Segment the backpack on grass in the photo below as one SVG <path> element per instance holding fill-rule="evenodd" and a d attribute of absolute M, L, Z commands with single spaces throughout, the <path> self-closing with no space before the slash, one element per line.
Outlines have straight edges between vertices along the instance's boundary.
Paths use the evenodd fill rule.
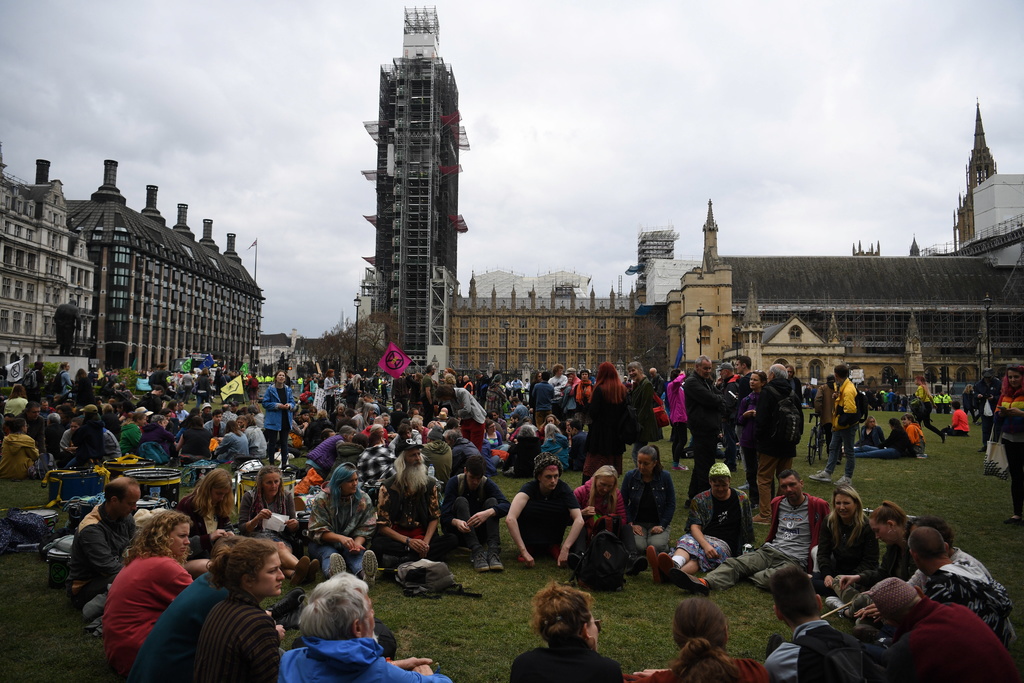
<path fill-rule="evenodd" d="M 583 554 L 574 572 L 571 580 L 575 580 L 580 586 L 599 591 L 617 591 L 622 589 L 625 584 L 625 573 L 630 555 L 619 537 L 606 529 L 595 534 L 587 549 Z"/>
<path fill-rule="evenodd" d="M 483 594 L 467 592 L 463 589 L 462 585 L 455 582 L 454 576 L 446 563 L 421 559 L 414 562 L 406 562 L 398 566 L 396 573 L 396 580 L 403 588 L 404 594 L 408 597 L 422 596 L 433 599 L 439 599 L 445 593 L 480 598 Z"/>
<path fill-rule="evenodd" d="M 803 430 L 803 415 L 792 391 L 784 397 L 774 388 L 768 385 L 767 389 L 778 399 L 777 409 L 771 433 L 771 438 L 791 444 L 796 444 L 800 442 Z"/>

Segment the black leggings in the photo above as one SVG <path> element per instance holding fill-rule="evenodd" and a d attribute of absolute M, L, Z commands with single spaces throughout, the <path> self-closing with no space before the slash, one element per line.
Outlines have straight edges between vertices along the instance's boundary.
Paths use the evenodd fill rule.
<path fill-rule="evenodd" d="M 681 459 L 686 457 L 685 453 L 688 440 L 687 427 L 687 423 L 672 423 L 671 432 L 671 440 L 673 465 L 678 465 Z"/>
<path fill-rule="evenodd" d="M 931 410 L 921 416 L 920 421 L 921 425 L 925 427 L 934 433 L 942 437 L 944 433 L 932 425 L 930 420 L 930 416 Z"/>
<path fill-rule="evenodd" d="M 1005 448 L 1008 462 L 1011 481 L 1011 494 L 1013 506 L 1013 515 L 1022 517 L 1022 509 L 1024 509 L 1024 442 L 1009 442 L 1004 439 L 1002 443 Z"/>

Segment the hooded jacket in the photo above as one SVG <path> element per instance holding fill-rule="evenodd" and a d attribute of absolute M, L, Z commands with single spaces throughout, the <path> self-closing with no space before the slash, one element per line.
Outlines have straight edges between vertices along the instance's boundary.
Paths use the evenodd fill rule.
<path fill-rule="evenodd" d="M 312 637 L 304 637 L 307 647 L 290 650 L 282 656 L 279 671 L 279 680 L 291 683 L 304 682 L 369 683 L 413 683 L 423 681 L 434 683 L 452 683 L 449 678 L 441 674 L 426 676 L 404 670 L 387 662 L 383 657 L 383 648 L 371 638 L 360 638 L 345 640 L 328 640 Z"/>

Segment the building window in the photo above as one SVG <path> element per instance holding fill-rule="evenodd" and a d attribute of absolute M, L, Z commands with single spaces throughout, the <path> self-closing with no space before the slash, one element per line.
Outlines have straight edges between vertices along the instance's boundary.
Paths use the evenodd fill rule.
<path fill-rule="evenodd" d="M 468 347 L 469 343 L 469 333 L 460 333 L 460 345 L 463 347 Z"/>
<path fill-rule="evenodd" d="M 558 348 L 562 349 L 567 348 L 567 334 L 558 334 Z"/>
<path fill-rule="evenodd" d="M 27 302 L 31 303 L 35 302 L 35 283 L 26 283 L 26 293 L 25 298 Z"/>
<path fill-rule="evenodd" d="M 460 319 L 460 327 L 466 330 L 469 326 L 469 319 L 465 317 L 464 317 Z"/>
<path fill-rule="evenodd" d="M 23 296 L 23 282 L 17 279 L 14 284 L 14 298 L 17 300 L 22 300 Z"/>
<path fill-rule="evenodd" d="M 483 329 L 487 329 L 489 326 L 489 319 L 485 317 L 480 319 L 479 324 L 480 328 Z"/>
<path fill-rule="evenodd" d="M 567 321 L 564 317 L 558 319 L 558 328 L 561 329 L 566 329 L 567 325 Z"/>
<path fill-rule="evenodd" d="M 27 269 L 31 272 L 35 272 L 37 269 L 37 255 L 29 253 L 27 261 Z"/>
<path fill-rule="evenodd" d="M 538 355 L 538 367 L 543 369 L 546 365 L 547 361 L 547 356 L 544 352 Z"/>
<path fill-rule="evenodd" d="M 20 268 L 24 268 L 25 256 L 25 252 L 21 250 L 16 250 L 15 257 L 15 266 Z"/>
<path fill-rule="evenodd" d="M 598 329 L 602 329 L 602 330 L 607 328 L 607 319 L 603 318 L 599 318 L 597 323 Z"/>
<path fill-rule="evenodd" d="M 2 280 L 2 289 L 0 289 L 0 294 L 4 298 L 10 298 L 11 294 L 11 278 L 4 277 Z"/>
<path fill-rule="evenodd" d="M 0 332 L 9 332 L 9 311 L 5 310 L 0 310 Z"/>
<path fill-rule="evenodd" d="M 4 264 L 8 265 L 12 265 L 14 257 L 14 252 L 13 248 L 9 246 L 5 246 L 3 253 L 3 260 Z"/>
<path fill-rule="evenodd" d="M 809 378 L 817 380 L 820 385 L 823 378 L 824 372 L 824 365 L 820 360 L 814 359 L 809 364 Z"/>
<path fill-rule="evenodd" d="M 523 329 L 527 328 L 527 324 L 528 322 L 526 318 L 520 318 L 518 322 L 519 322 L 519 328 Z"/>
<path fill-rule="evenodd" d="M 789 329 L 789 333 L 790 341 L 795 342 L 799 342 L 802 337 L 802 330 L 800 326 L 794 325 Z"/>
<path fill-rule="evenodd" d="M 528 345 L 528 334 L 519 334 L 519 348 L 526 348 Z"/>
<path fill-rule="evenodd" d="M 580 317 L 577 323 L 578 329 L 585 329 L 586 327 L 586 318 L 582 317 Z"/>
<path fill-rule="evenodd" d="M 542 329 L 546 329 L 547 327 L 547 319 L 542 317 L 542 318 L 538 319 L 538 328 Z"/>
<path fill-rule="evenodd" d="M 12 319 L 12 333 L 16 334 L 20 334 L 21 332 L 22 313 L 19 311 L 14 311 Z"/>
<path fill-rule="evenodd" d="M 586 341 L 586 335 L 581 333 L 578 337 L 578 347 L 581 348 L 585 348 L 587 344 Z"/>
<path fill-rule="evenodd" d="M 607 344 L 607 335 L 603 334 L 599 334 L 597 337 L 597 346 L 601 348 L 605 348 Z"/>
<path fill-rule="evenodd" d="M 547 333 L 543 334 L 538 334 L 538 348 L 547 348 Z"/>
<path fill-rule="evenodd" d="M 712 328 L 708 326 L 704 326 L 700 328 L 700 345 L 703 347 L 710 347 L 711 343 Z"/>
<path fill-rule="evenodd" d="M 488 333 L 479 333 L 479 346 L 488 346 Z"/>
<path fill-rule="evenodd" d="M 35 336 L 34 323 L 34 318 L 33 314 L 29 313 L 25 313 L 24 317 L 25 335 Z"/>

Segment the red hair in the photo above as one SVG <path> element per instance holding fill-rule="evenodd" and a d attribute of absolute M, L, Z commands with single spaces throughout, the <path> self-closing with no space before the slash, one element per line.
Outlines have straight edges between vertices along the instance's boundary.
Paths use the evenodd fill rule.
<path fill-rule="evenodd" d="M 625 400 L 626 394 L 625 386 L 622 384 L 615 366 L 606 361 L 600 364 L 597 371 L 596 380 L 596 387 L 601 389 L 603 397 L 610 403 L 616 404 L 621 403 Z"/>

